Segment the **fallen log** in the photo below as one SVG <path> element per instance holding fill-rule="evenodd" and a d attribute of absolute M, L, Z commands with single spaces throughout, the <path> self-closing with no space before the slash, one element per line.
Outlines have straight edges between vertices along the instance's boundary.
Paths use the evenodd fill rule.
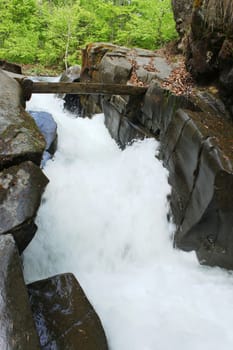
<path fill-rule="evenodd" d="M 86 83 L 72 82 L 41 82 L 33 81 L 25 76 L 20 74 L 4 71 L 7 75 L 13 78 L 18 81 L 21 85 L 23 90 L 23 94 L 26 101 L 30 99 L 32 93 L 41 93 L 46 94 L 50 93 L 55 94 L 72 94 L 85 95 L 89 94 L 96 95 L 118 95 L 139 96 L 145 94 L 147 90 L 147 87 L 136 86 L 132 85 L 120 84 L 93 83 L 85 82 Z"/>
<path fill-rule="evenodd" d="M 92 83 L 64 82 L 33 82 L 32 87 L 32 93 L 54 93 L 52 94 L 59 93 L 75 94 L 84 95 L 88 94 L 115 95 L 132 95 L 130 96 L 143 95 L 147 91 L 147 87 L 141 87 L 129 85 L 117 84 Z"/>

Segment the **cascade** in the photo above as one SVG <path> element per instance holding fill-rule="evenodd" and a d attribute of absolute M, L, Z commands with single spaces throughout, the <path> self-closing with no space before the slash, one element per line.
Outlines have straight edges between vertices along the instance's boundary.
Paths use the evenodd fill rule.
<path fill-rule="evenodd" d="M 168 205 L 167 200 L 170 190 L 167 180 L 167 171 L 155 156 L 158 144 L 155 140 L 149 139 L 132 144 L 122 151 L 111 138 L 104 124 L 104 115 L 97 115 L 92 119 L 81 119 L 63 111 L 61 101 L 52 96 L 35 95 L 26 107 L 31 110 L 42 110 L 52 113 L 58 124 L 58 149 L 53 160 L 49 160 L 44 170 L 50 181 L 45 192 L 37 218 L 38 232 L 24 253 L 24 272 L 26 281 L 30 282 L 63 272 L 73 272 L 85 291 L 100 317 L 106 332 L 111 350 L 162 350 L 177 349 L 181 350 L 232 349 L 233 341 L 232 329 L 233 315 L 230 307 L 233 296 L 233 275 L 219 268 L 211 268 L 200 266 L 194 253 L 186 253 L 173 249 L 172 244 L 173 226 L 167 222 Z"/>

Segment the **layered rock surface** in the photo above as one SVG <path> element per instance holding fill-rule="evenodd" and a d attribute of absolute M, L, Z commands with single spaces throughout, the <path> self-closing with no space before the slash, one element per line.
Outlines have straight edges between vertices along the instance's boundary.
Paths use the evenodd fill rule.
<path fill-rule="evenodd" d="M 233 238 L 232 234 L 233 210 L 232 184 L 233 176 L 233 145 L 232 141 L 233 127 L 230 117 L 223 103 L 219 98 L 219 92 L 216 87 L 202 88 L 193 86 L 192 93 L 177 92 L 170 80 L 178 66 L 167 61 L 164 56 L 144 50 L 131 50 L 107 44 L 99 43 L 88 46 L 84 52 L 83 66 L 81 78 L 95 82 L 123 82 L 127 84 L 147 85 L 148 89 L 143 99 L 134 99 L 121 96 L 99 97 L 98 103 L 105 113 L 105 122 L 115 140 L 123 147 L 134 138 L 149 136 L 160 138 L 160 156 L 169 171 L 169 181 L 172 186 L 171 205 L 172 213 L 177 229 L 175 236 L 175 245 L 185 250 L 195 250 L 201 262 L 211 265 L 216 265 L 233 269 Z M 91 104 L 95 104 L 97 100 L 92 100 Z M 90 103 L 91 98 L 83 103 Z"/>
<path fill-rule="evenodd" d="M 108 350 L 106 338 L 100 320 L 85 295 L 81 287 L 72 274 L 59 275 L 28 285 L 28 289 L 34 318 L 39 336 L 42 349 L 51 349 L 74 350 L 78 349 L 87 350 Z"/>
<path fill-rule="evenodd" d="M 26 112 L 22 106 L 24 102 L 23 100 L 22 91 L 19 84 L 13 79 L 8 76 L 0 69 L 0 132 L 1 136 L 0 143 L 0 170 L 6 167 L 17 164 L 27 160 L 30 160 L 36 164 L 40 165 L 42 154 L 45 148 L 45 142 L 44 138 L 39 131 L 33 119 Z"/>
<path fill-rule="evenodd" d="M 1 350 L 39 350 L 40 348 L 38 336 L 36 332 L 28 296 L 27 289 L 25 285 L 22 272 L 20 259 L 13 237 L 10 235 L 2 235 L 0 238 L 0 288 L 1 292 L 0 296 L 0 346 Z"/>
<path fill-rule="evenodd" d="M 0 295 L 0 349 L 5 350 L 69 349 L 103 350 L 107 348 L 107 341 L 100 321 L 98 317 L 75 278 L 69 274 L 56 276 L 44 281 L 35 282 L 26 288 L 23 277 L 21 262 L 19 255 L 26 247 L 34 236 L 37 228 L 34 221 L 40 203 L 41 197 L 48 180 L 39 167 L 44 149 L 52 154 L 56 147 L 56 125 L 50 115 L 36 112 L 32 113 L 37 122 L 24 110 L 24 97 L 20 85 L 13 79 L 0 70 L 0 201 Z M 11 65 L 4 64 L 4 68 L 11 68 Z M 28 292 L 29 290 L 31 306 L 29 302 Z"/>
<path fill-rule="evenodd" d="M 35 234 L 36 228 L 34 221 L 41 199 L 41 197 L 48 180 L 41 170 L 36 165 L 29 161 L 30 162 L 24 162 L 19 165 L 7 168 L 0 172 L 0 215 L 1 219 L 0 224 L 0 235 L 8 233 L 12 233 L 19 249 L 20 253 L 24 250 Z"/>
<path fill-rule="evenodd" d="M 233 4 L 231 0 L 226 0 L 222 1 L 216 0 L 208 0 L 204 1 L 196 0 L 190 0 L 186 1 L 180 0 L 173 0 L 174 15 L 179 33 L 184 42 L 183 48 L 186 55 L 186 63 L 187 67 L 197 81 L 208 85 L 211 80 L 219 87 L 221 96 L 233 118 L 233 100 L 232 96 L 233 80 Z M 188 12 L 185 10 L 189 7 Z"/>

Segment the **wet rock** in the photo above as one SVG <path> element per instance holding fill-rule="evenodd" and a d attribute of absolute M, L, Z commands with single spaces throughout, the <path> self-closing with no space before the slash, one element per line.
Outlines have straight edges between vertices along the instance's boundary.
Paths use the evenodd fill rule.
<path fill-rule="evenodd" d="M 53 118 L 51 114 L 47 112 L 29 111 L 29 114 L 32 116 L 45 139 L 46 143 L 46 147 L 43 156 L 41 164 L 43 168 L 48 159 L 50 159 L 55 152 L 57 147 L 57 125 Z"/>
<path fill-rule="evenodd" d="M 15 245 L 13 237 L 10 235 L 0 235 L 0 272 L 1 276 L 0 281 L 0 288 L 1 292 L 0 297 L 0 349 L 5 350 L 11 349 L 12 350 L 38 350 L 40 349 L 38 336 L 36 332 L 35 326 L 32 315 L 28 297 L 27 289 L 24 283 L 23 275 L 21 267 L 21 263 L 16 246 Z"/>
<path fill-rule="evenodd" d="M 147 131 L 143 129 L 140 124 L 135 121 L 130 121 L 130 118 L 123 116 L 127 114 L 125 109 L 127 102 L 119 96 L 113 96 L 110 100 L 104 99 L 103 102 L 103 109 L 105 116 L 105 124 L 109 131 L 111 135 L 122 149 L 128 144 L 135 140 L 142 139 L 149 136 Z"/>
<path fill-rule="evenodd" d="M 30 297 L 30 301 L 34 318 L 39 336 L 42 349 L 50 349 L 75 350 L 79 349 L 86 350 L 108 350 L 107 342 L 101 322 L 77 281 L 72 274 L 62 274 L 40 281 L 28 285 L 28 289 Z"/>
<path fill-rule="evenodd" d="M 177 231 L 175 235 L 175 246 L 185 250 L 195 250 L 201 263 L 220 266 L 229 269 L 233 268 L 233 248 L 232 226 L 233 198 L 229 193 L 233 179 L 233 169 L 232 144 L 233 126 L 231 121 L 226 118 L 227 113 L 218 97 L 206 91 L 196 91 L 191 97 L 176 96 L 161 88 L 158 83 L 153 81 L 146 94 L 139 122 L 152 132 L 159 131 L 160 147 L 160 155 L 169 171 L 169 182 L 172 186 L 171 207 L 174 220 L 177 226 Z M 227 191 L 227 182 L 229 187 Z"/>
<path fill-rule="evenodd" d="M 15 80 L 9 77 L 0 69 L 0 83 L 1 87 L 0 102 L 0 132 L 1 136 L 0 143 L 0 170 L 6 167 L 21 163 L 26 160 L 30 160 L 39 166 L 40 164 L 43 152 L 45 148 L 45 141 L 38 129 L 32 117 L 26 112 L 22 106 L 23 101 L 22 92 L 20 86 Z"/>
<path fill-rule="evenodd" d="M 128 84 L 150 84 L 143 99 L 134 101 L 127 97 L 115 96 L 101 98 L 101 103 L 105 116 L 105 123 L 112 136 L 122 148 L 135 138 L 140 138 L 145 131 L 144 136 L 151 136 L 160 139 L 160 157 L 169 171 L 169 181 L 172 187 L 171 202 L 172 215 L 177 228 L 175 236 L 175 246 L 185 250 L 195 250 L 201 263 L 220 266 L 233 269 L 233 242 L 232 229 L 233 205 L 232 194 L 233 158 L 233 146 L 232 142 L 233 128 L 232 122 L 224 104 L 220 99 L 222 90 L 214 86 L 202 88 L 196 85 L 191 94 L 175 95 L 166 83 L 174 71 L 175 66 L 153 52 L 135 49 L 131 50 L 114 46 L 104 48 L 97 45 L 88 47 L 84 51 L 84 63 L 83 72 L 87 74 L 89 80 L 97 82 L 108 80 L 117 81 L 117 62 L 128 60 L 132 66 Z M 203 44 L 200 38 L 208 27 L 203 21 L 203 14 L 199 8 L 195 7 L 192 19 L 192 33 L 194 41 L 190 41 L 189 45 L 193 46 L 193 56 L 188 58 L 196 60 L 194 66 L 203 77 L 220 68 L 215 66 L 216 62 L 228 67 L 222 81 L 225 91 L 231 87 L 231 64 L 232 47 L 228 40 L 221 49 L 222 37 L 213 32 Z M 124 73 L 120 79 L 126 80 L 127 70 L 124 65 Z M 210 45 L 214 45 L 215 51 L 209 51 Z M 216 58 L 220 49 L 220 54 L 222 62 Z M 109 57 L 113 58 L 113 64 L 109 64 Z M 195 6 L 201 6 L 201 2 L 196 1 Z M 227 96 L 231 100 L 232 92 Z M 136 134 L 137 126 L 140 133 Z M 229 183 L 229 192 L 226 188 Z"/>
<path fill-rule="evenodd" d="M 39 167 L 29 161 L 30 162 L 24 162 L 17 166 L 10 167 L 0 172 L 0 235 L 11 233 L 14 237 L 20 253 L 24 250 L 34 236 L 36 230 L 36 226 L 33 221 L 36 215 L 41 199 L 41 197 L 48 180 Z"/>

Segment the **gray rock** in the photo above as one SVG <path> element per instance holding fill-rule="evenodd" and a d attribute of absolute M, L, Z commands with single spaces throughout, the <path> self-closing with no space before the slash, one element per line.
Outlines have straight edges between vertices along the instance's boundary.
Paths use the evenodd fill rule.
<path fill-rule="evenodd" d="M 0 84 L 1 88 L 0 99 L 0 132 L 1 136 L 0 143 L 0 170 L 4 167 L 14 165 L 26 160 L 32 160 L 35 164 L 40 165 L 42 155 L 45 148 L 45 141 L 38 129 L 32 117 L 28 115 L 22 106 L 23 102 L 22 92 L 19 84 L 13 79 L 9 77 L 0 69 Z"/>
<path fill-rule="evenodd" d="M 0 297 L 0 346 L 1 350 L 38 350 L 40 349 L 38 336 L 36 332 L 28 297 L 27 289 L 24 282 L 19 255 L 12 236 L 10 235 L 0 236 L 0 288 L 1 292 Z"/>
<path fill-rule="evenodd" d="M 12 233 L 16 241 L 20 253 L 25 249 L 35 234 L 36 227 L 33 221 L 36 215 L 41 199 L 41 197 L 48 180 L 39 167 L 29 161 L 3 170 L 0 174 L 0 235 L 8 233 Z"/>
<path fill-rule="evenodd" d="M 37 329 L 40 339 L 41 348 L 45 350 L 50 349 L 73 350 L 81 349 L 82 350 L 108 350 L 106 337 L 100 320 L 84 293 L 80 285 L 72 274 L 62 274 L 40 281 L 28 285 L 28 289 L 30 297 L 30 301 Z"/>
<path fill-rule="evenodd" d="M 100 77 L 100 82 L 109 83 L 123 84 L 127 82 L 130 77 L 131 72 L 132 68 L 132 64 L 121 54 L 115 55 L 111 53 L 107 53 L 103 58 L 101 62 L 99 67 Z"/>
<path fill-rule="evenodd" d="M 216 95 L 212 95 L 208 92 L 196 91 L 191 97 L 176 96 L 161 88 L 157 82 L 153 81 L 145 96 L 140 122 L 148 129 L 150 125 L 152 132 L 158 131 L 160 140 L 160 155 L 169 171 L 169 181 L 172 186 L 171 205 L 173 218 L 177 226 L 175 237 L 175 246 L 185 250 L 195 250 L 201 263 L 209 265 L 215 265 L 231 269 L 233 268 L 233 239 L 232 235 L 233 215 L 233 199 L 232 195 L 233 173 L 232 140 L 233 130 L 232 123 L 226 118 L 227 114 L 222 103 L 217 99 Z"/>
<path fill-rule="evenodd" d="M 82 66 L 76 65 L 68 68 L 67 70 L 63 72 L 60 78 L 60 81 L 63 82 L 76 82 L 80 81 L 81 67 Z"/>
<path fill-rule="evenodd" d="M 45 139 L 46 143 L 46 148 L 43 154 L 42 162 L 41 163 L 41 164 L 43 168 L 47 160 L 51 158 L 51 156 L 55 153 L 57 146 L 57 125 L 53 118 L 52 114 L 51 114 L 47 112 L 33 111 L 29 111 L 30 115 L 32 116 Z"/>

